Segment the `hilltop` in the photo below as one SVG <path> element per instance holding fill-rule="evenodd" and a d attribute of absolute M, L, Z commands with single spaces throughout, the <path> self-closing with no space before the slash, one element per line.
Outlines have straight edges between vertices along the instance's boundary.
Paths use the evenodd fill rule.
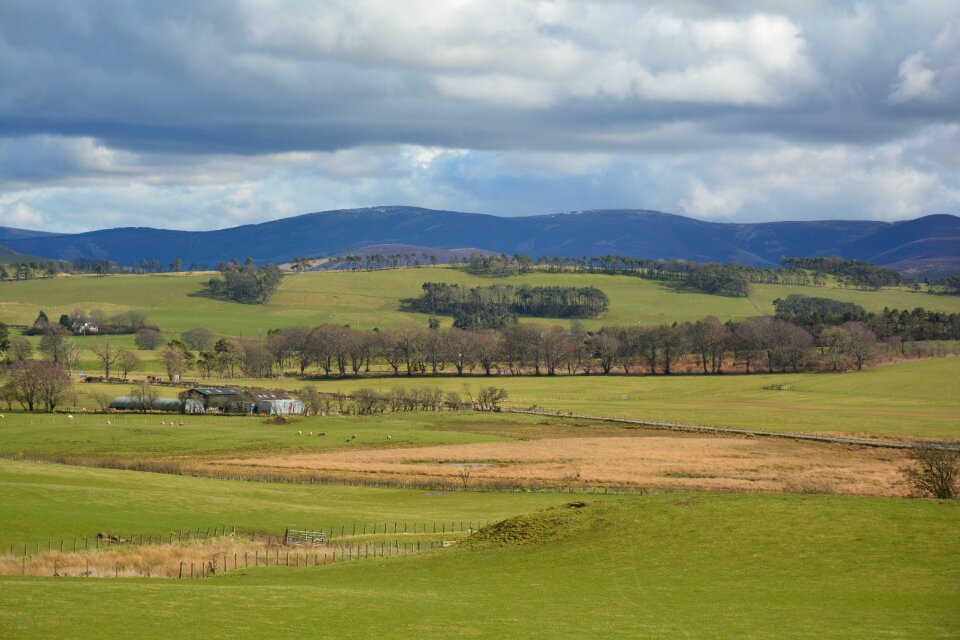
<path fill-rule="evenodd" d="M 783 256 L 841 256 L 893 267 L 913 275 L 937 275 L 960 270 L 960 252 L 955 251 L 960 234 L 960 217 L 938 214 L 901 222 L 826 220 L 810 222 L 716 223 L 650 210 L 595 210 L 522 217 L 507 217 L 400 206 L 390 206 L 311 213 L 269 222 L 211 231 L 182 231 L 135 227 L 56 235 L 7 229 L 0 234 L 3 244 L 16 252 L 60 259 L 108 259 L 127 266 L 155 258 L 166 264 L 177 258 L 201 268 L 234 258 L 252 257 L 258 262 L 284 263 L 297 256 L 322 258 L 346 254 L 372 246 L 405 245 L 442 250 L 470 247 L 499 253 L 573 257 L 614 254 L 645 258 L 686 259 L 701 262 L 735 262 L 758 266 L 776 265 Z"/>

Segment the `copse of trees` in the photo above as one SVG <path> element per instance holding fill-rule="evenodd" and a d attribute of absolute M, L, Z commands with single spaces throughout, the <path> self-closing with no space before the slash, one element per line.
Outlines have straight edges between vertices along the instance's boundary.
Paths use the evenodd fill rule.
<path fill-rule="evenodd" d="M 903 341 L 951 340 L 960 339 L 960 314 L 925 310 L 918 307 L 911 311 L 886 308 L 878 313 L 866 312 L 860 305 L 823 298 L 792 295 L 774 301 L 776 317 L 797 324 L 818 335 L 827 327 L 853 322 L 863 323 L 880 338 L 897 338 Z"/>
<path fill-rule="evenodd" d="M 692 267 L 688 272 L 686 283 L 689 287 L 705 293 L 741 297 L 749 296 L 752 290 L 751 282 L 743 269 L 735 265 L 706 264 Z"/>
<path fill-rule="evenodd" d="M 454 326 L 466 329 L 476 329 L 502 328 L 519 316 L 536 317 L 586 318 L 598 316 L 609 308 L 609 299 L 602 291 L 594 287 L 535 287 L 504 285 L 466 288 L 456 284 L 428 282 L 422 284 L 422 295 L 409 303 L 414 310 L 432 314 L 454 316 Z"/>
<path fill-rule="evenodd" d="M 870 263 L 838 257 L 791 257 L 781 259 L 781 264 L 822 274 L 829 274 L 846 281 L 846 283 L 863 288 L 876 289 L 907 285 L 910 281 L 898 272 L 880 267 Z"/>
<path fill-rule="evenodd" d="M 258 304 L 267 303 L 281 283 L 283 275 L 279 268 L 272 264 L 268 264 L 262 268 L 258 268 L 251 258 L 244 265 L 240 265 L 236 260 L 229 265 L 222 265 L 220 276 L 209 279 L 207 290 L 210 296 L 238 302 L 252 304 Z"/>
<path fill-rule="evenodd" d="M 785 299 L 776 299 L 774 303 L 775 313 L 777 317 L 802 326 L 810 330 L 822 325 L 837 325 L 850 321 L 863 321 L 867 318 L 867 314 L 863 307 L 854 303 L 838 301 L 831 299 L 792 294 Z"/>

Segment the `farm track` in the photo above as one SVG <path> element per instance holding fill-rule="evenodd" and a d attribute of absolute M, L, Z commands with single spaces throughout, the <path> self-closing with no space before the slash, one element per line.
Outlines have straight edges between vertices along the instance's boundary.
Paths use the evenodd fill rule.
<path fill-rule="evenodd" d="M 929 447 L 954 450 L 960 450 L 960 442 L 929 441 L 911 442 L 890 441 L 799 433 L 790 433 L 716 426 L 712 425 L 699 425 L 591 415 L 587 415 L 567 412 L 525 409 L 503 408 L 502 412 L 529 415 L 576 419 L 632 425 L 639 427 L 675 431 L 769 437 L 847 445 L 897 449 L 911 449 L 921 447 Z"/>

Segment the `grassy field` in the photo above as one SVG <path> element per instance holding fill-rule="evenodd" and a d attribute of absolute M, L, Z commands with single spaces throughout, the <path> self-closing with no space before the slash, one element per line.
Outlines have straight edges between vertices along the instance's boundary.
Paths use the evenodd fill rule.
<path fill-rule="evenodd" d="M 286 527 L 331 530 L 335 526 L 348 526 L 356 523 L 391 522 L 423 523 L 497 520 L 568 500 L 569 496 L 546 493 L 513 493 L 429 492 L 409 490 L 322 485 L 247 482 L 0 460 L 0 552 L 13 545 L 96 535 L 100 531 L 152 534 L 223 525 L 240 529 L 282 534 Z"/>
<path fill-rule="evenodd" d="M 441 281 L 471 286 L 497 284 L 528 284 L 534 286 L 597 286 L 611 298 L 610 310 L 603 317 L 583 322 L 589 329 L 609 324 L 648 324 L 699 319 L 711 313 L 723 320 L 773 313 L 772 300 L 794 293 L 853 301 L 872 311 L 890 308 L 923 308 L 960 312 L 960 297 L 940 296 L 897 290 L 870 292 L 846 289 L 771 285 L 758 285 L 750 298 L 733 298 L 680 291 L 660 283 L 629 276 L 536 273 L 523 276 L 493 279 L 471 276 L 460 269 L 442 267 L 364 272 L 313 272 L 287 277 L 268 305 L 246 305 L 215 300 L 196 295 L 212 274 L 179 274 L 95 277 L 81 276 L 0 283 L 0 321 L 22 325 L 32 323 L 41 307 L 53 319 L 76 308 L 99 308 L 108 313 L 132 309 L 147 312 L 149 320 L 172 334 L 202 325 L 219 334 L 252 336 L 271 328 L 301 324 L 314 325 L 323 323 L 348 324 L 358 329 L 389 328 L 410 320 L 426 325 L 426 315 L 400 312 L 400 300 L 417 296 L 424 281 Z M 561 324 L 563 320 L 537 320 Z"/>
<path fill-rule="evenodd" d="M 0 637 L 164 638 L 183 633 L 208 638 L 264 637 L 397 638 L 777 638 L 955 638 L 960 630 L 960 541 L 955 534 L 960 518 L 960 503 L 859 498 L 702 494 L 666 494 L 592 503 L 580 509 L 562 507 L 517 518 L 450 549 L 414 556 L 360 561 L 331 567 L 249 569 L 202 581 L 0 578 Z M 302 502 L 304 496 L 283 499 L 284 493 L 305 491 L 299 487 L 276 487 L 266 507 Z M 142 500 L 137 489 L 128 511 L 155 507 Z M 178 491 L 175 497 L 185 510 L 197 502 Z M 210 498 L 215 509 L 221 505 L 221 488 Z M 255 487 L 254 512 L 265 498 Z M 89 478 L 92 490 L 101 479 Z"/>
<path fill-rule="evenodd" d="M 393 446 L 399 447 L 494 442 L 540 437 L 573 431 L 576 421 L 507 414 L 492 415 L 469 412 L 416 413 L 388 414 L 367 417 L 340 416 L 300 418 L 287 425 L 266 424 L 263 418 L 227 416 L 180 416 L 129 414 L 104 415 L 76 414 L 72 420 L 61 414 L 6 414 L 0 427 L 0 454 L 63 455 L 92 458 L 202 457 L 260 452 L 286 455 L 342 449 Z"/>
<path fill-rule="evenodd" d="M 774 431 L 859 433 L 938 438 L 960 438 L 960 357 L 908 361 L 847 374 L 773 374 L 702 376 L 631 376 L 485 377 L 389 378 L 303 381 L 288 379 L 274 383 L 292 390 L 311 383 L 323 391 L 349 392 L 364 386 L 386 392 L 395 387 L 433 386 L 465 395 L 468 388 L 475 394 L 482 386 L 495 385 L 509 390 L 509 406 L 520 408 L 534 406 L 550 410 L 577 412 L 583 414 L 739 427 Z M 765 390 L 765 385 L 789 385 L 788 391 Z M 252 380 L 239 380 L 243 384 L 257 384 Z"/>
<path fill-rule="evenodd" d="M 490 384 L 506 388 L 511 396 L 505 406 L 518 408 L 535 407 L 593 415 L 739 427 L 774 431 L 854 433 L 960 439 L 960 358 L 946 358 L 907 361 L 848 374 L 769 374 L 710 376 L 697 375 L 657 376 L 575 376 L 541 377 L 481 376 L 421 378 L 389 377 L 337 380 L 257 379 L 213 380 L 212 384 L 235 384 L 296 390 L 310 384 L 325 392 L 349 392 L 365 386 L 386 392 L 395 387 L 431 386 L 466 395 Z M 98 393 L 112 397 L 129 393 L 129 387 L 122 384 L 85 383 L 76 385 L 76 407 L 95 408 L 94 395 Z M 165 397 L 175 397 L 182 388 L 161 386 L 158 393 Z M 790 388 L 784 391 L 764 390 L 764 386 L 787 384 Z"/>

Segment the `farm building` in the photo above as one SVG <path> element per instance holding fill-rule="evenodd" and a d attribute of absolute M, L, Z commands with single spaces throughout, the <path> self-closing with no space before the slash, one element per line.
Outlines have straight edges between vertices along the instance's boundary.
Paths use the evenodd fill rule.
<path fill-rule="evenodd" d="M 253 408 L 253 402 L 245 389 L 234 387 L 195 387 L 181 393 L 179 397 L 183 401 L 192 400 L 199 403 L 205 411 L 213 409 L 228 413 L 250 413 Z"/>
<path fill-rule="evenodd" d="M 292 398 L 283 392 L 255 389 L 251 390 L 235 387 L 195 387 L 180 394 L 180 399 L 185 402 L 192 401 L 202 406 L 204 410 L 216 410 L 226 413 L 274 415 L 297 415 L 303 413 L 304 407 L 303 402 Z"/>
<path fill-rule="evenodd" d="M 272 391 L 254 390 L 249 393 L 255 404 L 255 413 L 266 415 L 298 415 L 303 413 L 304 409 L 304 403 L 300 400 L 291 398 L 286 394 L 282 392 Z"/>
<path fill-rule="evenodd" d="M 176 398 L 157 398 L 148 402 L 147 411 L 202 413 L 203 409 L 202 405 L 194 400 L 189 400 L 183 401 Z M 110 404 L 110 409 L 130 411 L 143 411 L 142 399 L 128 396 L 121 396 L 113 399 Z"/>

